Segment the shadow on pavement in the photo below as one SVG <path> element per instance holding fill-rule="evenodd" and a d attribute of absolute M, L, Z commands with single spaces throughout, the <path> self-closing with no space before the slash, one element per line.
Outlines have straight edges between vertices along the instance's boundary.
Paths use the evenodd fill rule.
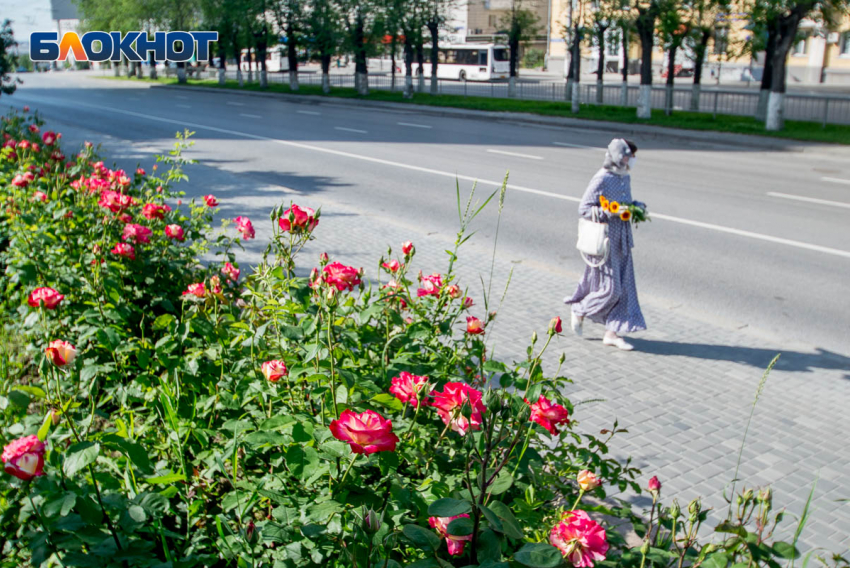
<path fill-rule="evenodd" d="M 682 356 L 710 360 L 723 360 L 752 366 L 764 370 L 778 353 L 782 353 L 775 367 L 776 370 L 795 372 L 813 372 L 817 369 L 847 371 L 843 378 L 850 381 L 850 358 L 834 352 L 818 348 L 816 352 L 812 353 L 774 349 L 698 343 L 675 342 L 634 338 L 628 338 L 640 352 L 666 356 Z"/>

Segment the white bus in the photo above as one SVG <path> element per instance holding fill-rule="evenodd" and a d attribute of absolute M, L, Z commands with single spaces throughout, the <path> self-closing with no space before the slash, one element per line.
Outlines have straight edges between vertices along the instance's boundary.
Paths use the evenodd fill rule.
<path fill-rule="evenodd" d="M 288 59 L 286 52 L 286 47 L 283 43 L 277 45 L 268 47 L 266 53 L 266 66 L 268 72 L 283 72 L 289 70 Z M 248 52 L 248 49 L 242 49 L 242 58 L 240 65 L 242 71 L 247 72 L 249 69 L 249 64 L 246 60 Z M 260 67 L 259 62 L 254 60 L 257 56 L 257 51 L 253 48 L 251 65 L 252 69 L 259 70 Z"/>
<path fill-rule="evenodd" d="M 470 80 L 475 81 L 489 81 L 493 79 L 503 79 L 509 77 L 509 51 L 506 46 L 481 43 L 483 44 L 458 44 L 439 46 L 437 75 L 438 79 L 454 79 L 462 81 Z M 424 77 L 429 77 L 431 73 L 431 63 L 426 61 L 423 66 Z M 426 55 L 430 54 L 430 46 L 425 46 Z"/>

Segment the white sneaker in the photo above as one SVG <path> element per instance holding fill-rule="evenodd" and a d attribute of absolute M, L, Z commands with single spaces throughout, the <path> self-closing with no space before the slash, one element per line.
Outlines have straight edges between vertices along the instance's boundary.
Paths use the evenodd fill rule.
<path fill-rule="evenodd" d="M 610 338 L 609 336 L 605 335 L 602 341 L 604 345 L 612 346 L 616 347 L 621 350 L 630 351 L 634 349 L 634 346 L 626 341 L 621 337 Z"/>
<path fill-rule="evenodd" d="M 576 336 L 581 337 L 583 332 L 582 328 L 583 322 L 583 317 L 579 317 L 573 312 L 571 312 L 571 327 Z"/>

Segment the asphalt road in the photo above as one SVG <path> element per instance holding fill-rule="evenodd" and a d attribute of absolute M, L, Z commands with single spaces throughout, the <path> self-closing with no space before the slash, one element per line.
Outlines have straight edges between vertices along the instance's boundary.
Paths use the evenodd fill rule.
<path fill-rule="evenodd" d="M 493 189 L 509 169 L 511 184 L 499 237 L 501 250 L 512 259 L 563 271 L 565 296 L 583 265 L 574 248 L 576 202 L 600 164 L 611 133 L 587 129 L 548 127 L 424 115 L 416 110 L 393 111 L 226 93 L 191 92 L 66 74 L 29 75 L 16 94 L 1 101 L 18 108 L 26 104 L 38 109 L 47 122 L 157 146 L 184 127 L 196 131 L 194 156 L 217 168 L 310 194 L 315 205 L 328 198 L 413 227 L 450 235 L 456 232 L 455 175 L 465 188 L 476 178 L 483 189 Z M 804 153 L 646 135 L 634 138 L 640 148 L 632 182 L 634 197 L 649 204 L 653 222 L 636 231 L 635 263 L 642 302 L 684 313 L 694 318 L 761 334 L 775 343 L 791 342 L 845 355 L 850 354 L 850 221 L 850 151 L 834 148 Z M 481 234 L 492 235 L 495 207 L 480 219 Z M 268 207 L 282 200 L 282 195 L 268 195 Z M 241 199 L 222 188 L 219 197 Z"/>

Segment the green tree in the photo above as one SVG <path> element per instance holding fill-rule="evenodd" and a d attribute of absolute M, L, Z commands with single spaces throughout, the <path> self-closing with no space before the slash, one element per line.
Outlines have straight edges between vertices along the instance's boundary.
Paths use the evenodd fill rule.
<path fill-rule="evenodd" d="M 308 32 L 313 42 L 314 47 L 318 52 L 320 58 L 322 73 L 322 89 L 325 94 L 330 93 L 330 68 L 332 57 L 338 53 L 343 33 L 341 18 L 337 4 L 330 0 L 313 0 L 309 7 L 305 21 Z"/>
<path fill-rule="evenodd" d="M 14 38 L 14 34 L 12 29 L 10 20 L 6 19 L 0 28 L 0 94 L 12 95 L 16 89 L 18 80 L 10 76 L 10 72 L 14 72 L 17 62 L 17 55 L 9 50 L 17 45 L 17 43 Z"/>
<path fill-rule="evenodd" d="M 719 53 L 727 46 L 716 35 L 716 31 L 730 10 L 731 0 L 695 0 L 691 5 L 691 18 L 692 27 L 691 32 L 685 39 L 685 45 L 693 56 L 694 66 L 694 74 L 690 110 L 699 111 L 699 104 L 702 73 L 710 40 L 714 39 L 715 50 Z"/>
<path fill-rule="evenodd" d="M 590 27 L 593 31 L 594 42 L 598 50 L 597 71 L 597 80 L 596 99 L 597 103 L 603 103 L 603 89 L 604 85 L 603 78 L 605 67 L 606 34 L 609 29 L 617 25 L 617 8 L 618 0 L 598 0 L 589 18 Z"/>
<path fill-rule="evenodd" d="M 629 62 L 629 48 L 631 37 L 634 32 L 634 19 L 629 3 L 625 2 L 615 20 L 615 24 L 619 33 L 619 37 L 622 59 L 622 63 L 621 72 L 622 76 L 621 91 L 621 106 L 628 106 L 628 84 Z"/>
<path fill-rule="evenodd" d="M 635 29 L 639 38 L 641 46 L 640 88 L 637 109 L 637 118 L 651 119 L 652 66 L 652 53 L 654 42 L 656 20 L 662 12 L 663 0 L 635 0 L 635 10 L 637 14 L 635 21 Z"/>
<path fill-rule="evenodd" d="M 540 28 L 539 19 L 529 7 L 525 0 L 512 0 L 510 8 L 503 16 L 500 23 L 503 29 L 502 34 L 506 36 L 509 49 L 510 76 L 509 80 L 508 97 L 514 97 L 516 92 L 516 81 L 518 73 L 521 44 L 531 39 Z"/>
<path fill-rule="evenodd" d="M 691 32 L 691 23 L 687 10 L 675 0 L 666 0 L 661 6 L 658 23 L 658 34 L 667 55 L 667 71 L 665 97 L 665 114 L 669 116 L 673 110 L 674 86 L 677 53 Z"/>

